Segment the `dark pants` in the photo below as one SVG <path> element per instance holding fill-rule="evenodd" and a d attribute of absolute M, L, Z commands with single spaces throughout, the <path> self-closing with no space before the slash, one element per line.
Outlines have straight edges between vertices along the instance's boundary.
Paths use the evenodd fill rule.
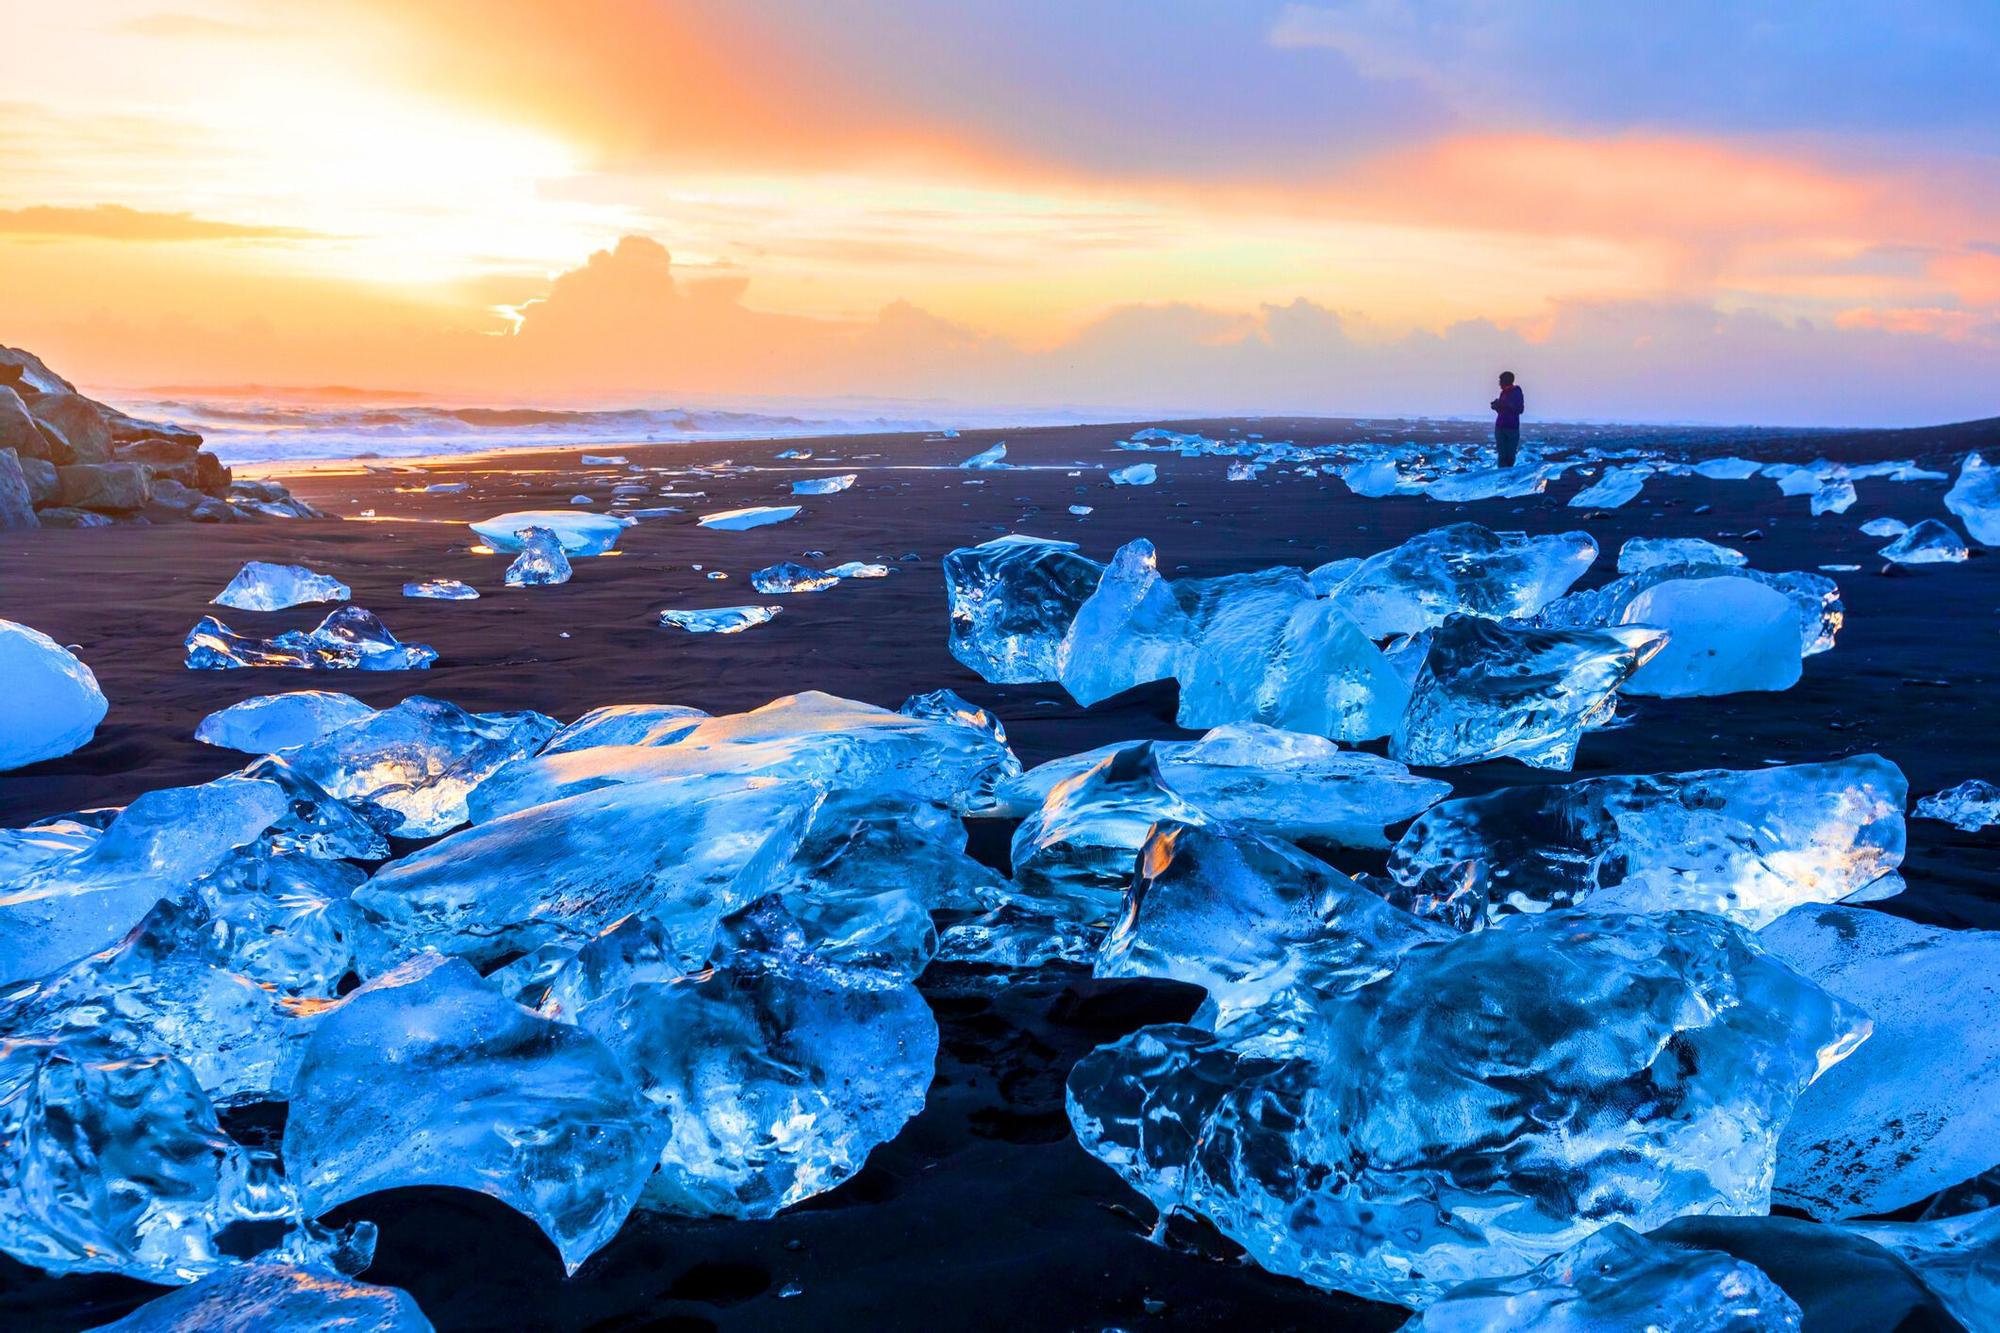
<path fill-rule="evenodd" d="M 1507 468 L 1515 466 L 1520 440 L 1520 429 L 1496 427 L 1494 432 L 1498 458 L 1498 467 Z"/>

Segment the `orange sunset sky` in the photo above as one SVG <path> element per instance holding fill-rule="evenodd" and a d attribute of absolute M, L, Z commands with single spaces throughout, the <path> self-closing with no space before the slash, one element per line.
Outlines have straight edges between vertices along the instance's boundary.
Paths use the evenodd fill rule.
<path fill-rule="evenodd" d="M 104 393 L 166 385 L 358 386 L 488 402 L 829 400 L 847 395 L 1043 408 L 1477 412 L 1495 368 L 1519 368 L 1544 415 L 1845 424 L 1910 423 L 2000 412 L 2000 94 L 1993 93 L 2000 15 L 1991 5 L 1688 4 L 1667 24 L 1632 7 L 1452 0 L 1314 5 L 1141 0 L 946 4 L 931 0 L 529 3 L 518 0 L 318 0 L 314 3 L 85 1 L 13 10 L 0 89 L 0 335 Z"/>

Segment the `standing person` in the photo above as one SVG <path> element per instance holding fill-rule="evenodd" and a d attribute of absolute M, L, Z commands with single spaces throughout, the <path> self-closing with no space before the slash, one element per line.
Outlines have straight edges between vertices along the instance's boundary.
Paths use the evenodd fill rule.
<path fill-rule="evenodd" d="M 1504 371 L 1499 374 L 1500 395 L 1489 404 L 1496 414 L 1494 431 L 1499 467 L 1506 468 L 1515 466 L 1520 438 L 1520 423 L 1525 404 L 1523 390 L 1515 383 L 1516 377 L 1512 371 Z"/>

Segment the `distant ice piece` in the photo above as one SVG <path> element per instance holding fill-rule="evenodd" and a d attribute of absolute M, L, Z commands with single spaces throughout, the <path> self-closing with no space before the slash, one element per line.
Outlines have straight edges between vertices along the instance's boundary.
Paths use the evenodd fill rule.
<path fill-rule="evenodd" d="M 958 465 L 961 469 L 978 470 L 996 469 L 1006 467 L 1007 445 L 1002 441 L 964 460 Z"/>
<path fill-rule="evenodd" d="M 186 664 L 189 669 L 217 670 L 243 668 L 345 669 L 374 671 L 427 669 L 438 657 L 437 650 L 426 645 L 401 643 L 371 611 L 350 605 L 333 611 L 313 631 L 287 631 L 267 640 L 235 633 L 213 616 L 204 616 L 185 638 Z"/>
<path fill-rule="evenodd" d="M 1741 551 L 1698 538 L 1657 538 L 1636 537 L 1626 540 L 1619 552 L 1616 568 L 1620 574 L 1636 574 L 1660 567 L 1684 565 L 1702 565 L 1736 567 L 1747 565 L 1748 559 Z"/>
<path fill-rule="evenodd" d="M 1570 769 L 1583 731 L 1609 720 L 1615 707 L 1615 690 L 1666 644 L 1664 632 L 1634 625 L 1598 630 L 1543 630 L 1510 626 L 1476 617 L 1454 615 L 1436 629 L 1412 685 L 1409 703 L 1390 740 L 1390 756 L 1404 763 L 1441 768 L 1508 756 L 1532 767 Z"/>
<path fill-rule="evenodd" d="M 304 566 L 252 561 L 245 564 L 220 594 L 213 599 L 214 604 L 241 610 L 274 611 L 304 604 L 347 600 L 351 595 L 350 588 L 336 579 L 315 572 Z"/>
<path fill-rule="evenodd" d="M 1561 468 L 1522 462 L 1511 468 L 1476 470 L 1443 477 L 1429 483 L 1424 492 L 1429 499 L 1446 502 L 1466 502 L 1502 498 L 1519 498 L 1544 492 L 1550 480 L 1559 473 Z"/>
<path fill-rule="evenodd" d="M 1965 542 L 1947 525 L 1935 519 L 1924 519 L 1912 527 L 1878 552 L 1884 559 L 1900 564 L 1921 564 L 1962 562 L 1968 558 L 1969 552 Z"/>
<path fill-rule="evenodd" d="M 1827 513 L 1842 514 L 1855 503 L 1858 497 L 1852 482 L 1844 478 L 1835 478 L 1824 483 L 1812 495 L 1810 506 L 1811 512 L 1815 517 Z"/>
<path fill-rule="evenodd" d="M 1633 464 L 1607 468 L 1599 480 L 1575 494 L 1568 502 L 1568 507 L 1611 509 L 1621 507 L 1636 497 L 1643 488 L 1645 481 L 1655 470 L 1650 464 Z"/>
<path fill-rule="evenodd" d="M 506 554 L 524 549 L 524 533 L 533 528 L 542 528 L 553 532 L 567 554 L 573 557 L 602 555 L 613 548 L 633 520 L 612 514 L 579 513 L 571 510 L 533 510 L 509 512 L 468 526 L 492 549 Z"/>
<path fill-rule="evenodd" d="M 1109 478 L 1112 484 L 1120 486 L 1146 486 L 1154 484 L 1157 480 L 1157 466 L 1152 463 L 1141 463 L 1110 471 Z"/>
<path fill-rule="evenodd" d="M 300 691 L 256 696 L 206 716 L 197 727 L 194 738 L 205 743 L 253 754 L 266 754 L 308 743 L 336 728 L 374 714 L 376 710 L 350 695 L 327 691 Z"/>
<path fill-rule="evenodd" d="M 858 474 L 840 474 L 826 477 L 798 480 L 791 483 L 791 492 L 796 495 L 822 495 L 842 492 L 852 487 L 858 479 Z"/>
<path fill-rule="evenodd" d="M 1615 1222 L 1523 1275 L 1479 1280 L 1454 1287 L 1403 1327 L 1400 1333 L 1797 1333 L 1804 1319 L 1799 1306 L 1759 1268 L 1723 1253 L 1658 1242 Z"/>
<path fill-rule="evenodd" d="M 1964 457 L 1958 477 L 1944 497 L 1945 507 L 1958 516 L 1969 534 L 1983 545 L 2000 545 L 2000 470 L 1989 467 L 1979 453 L 1973 452 Z"/>
<path fill-rule="evenodd" d="M 1560 785 L 1505 788 L 1484 796 L 1447 801 L 1424 812 L 1398 842 L 1388 861 L 1392 900 L 1423 915 L 1471 930 L 1521 914 L 1575 906 L 1597 911 L 1655 912 L 1685 909 L 1722 914 L 1753 929 L 1767 925 L 1800 903 L 1881 898 L 1899 891 L 1907 784 L 1897 766 L 1877 755 L 1842 760 L 1741 771 L 1718 769 L 1592 779 Z"/>
<path fill-rule="evenodd" d="M 793 593 L 816 592 L 835 586 L 841 580 L 839 575 L 796 562 L 786 561 L 757 570 L 751 577 L 753 590 L 767 595 Z"/>
<path fill-rule="evenodd" d="M 523 587 L 556 585 L 568 582 L 572 575 L 571 565 L 561 541 L 553 530 L 543 527 L 530 527 L 518 534 L 521 540 L 520 552 L 506 570 L 504 582 L 509 587 Z"/>
<path fill-rule="evenodd" d="M 1899 519 L 1891 517 L 1879 517 L 1862 524 L 1860 530 L 1865 535 L 1879 537 L 1897 537 L 1909 531 L 1911 525 Z"/>
<path fill-rule="evenodd" d="M 1094 513 L 1094 506 L 1073 504 L 1073 505 L 1068 506 L 1068 512 L 1074 516 L 1087 516 Z"/>
<path fill-rule="evenodd" d="M 698 521 L 699 526 L 717 530 L 730 531 L 746 530 L 790 520 L 801 512 L 801 506 L 759 506 L 722 511 L 703 516 Z"/>
<path fill-rule="evenodd" d="M 373 980 L 320 1018 L 292 1088 L 284 1138 L 284 1159 L 311 1215 L 379 1190 L 415 1185 L 454 1186 L 488 1194 L 527 1216 L 551 1239 L 570 1273 L 617 1232 L 653 1167 L 666 1128 L 612 1052 L 582 1029 L 546 1020 L 505 998 L 463 961 L 428 954 Z"/>
<path fill-rule="evenodd" d="M 404 583 L 403 596 L 411 598 L 441 600 L 476 600 L 480 595 L 477 590 L 462 581 L 450 579 L 435 579 L 412 583 Z"/>
<path fill-rule="evenodd" d="M 415 1300 L 399 1288 L 358 1283 L 324 1269 L 262 1260 L 225 1267 L 193 1284 L 150 1301 L 135 1312 L 98 1330 L 102 1333 L 326 1333 L 433 1333 L 433 1325 L 424 1317 Z"/>
<path fill-rule="evenodd" d="M 949 606 L 949 647 L 954 657 L 991 683 L 1013 684 L 1052 681 L 1059 677 L 1059 647 L 1080 607 L 1094 592 L 1106 567 L 1079 554 L 1076 543 L 1009 534 L 974 547 L 953 550 L 942 561 Z"/>
<path fill-rule="evenodd" d="M 1709 479 L 1732 480 L 1743 480 L 1757 475 L 1762 469 L 1762 465 L 1753 460 L 1736 457 L 1705 460 L 1694 465 L 1693 472 Z"/>
<path fill-rule="evenodd" d="M 1626 694 L 1666 697 L 1712 696 L 1755 691 L 1783 691 L 1798 683 L 1802 668 L 1799 609 L 1784 593 L 1756 581 L 1740 578 L 1669 579 L 1647 588 L 1627 603 L 1620 616 L 1624 623 L 1666 630 L 1669 640 L 1625 683 Z"/>
<path fill-rule="evenodd" d="M 2000 786 L 1981 779 L 1972 779 L 1918 800 L 1914 812 L 1917 817 L 1945 821 L 1964 831 L 1975 831 L 2000 823 Z"/>
<path fill-rule="evenodd" d="M 1371 638 L 1378 639 L 1432 628 L 1454 613 L 1494 619 L 1532 615 L 1568 590 L 1593 563 L 1599 550 L 1593 537 L 1581 531 L 1536 537 L 1521 532 L 1496 532 L 1470 521 L 1431 529 L 1389 549 L 1344 566 L 1326 565 L 1312 572 L 1313 587 L 1332 600 Z"/>
<path fill-rule="evenodd" d="M 108 703 L 89 667 L 53 639 L 25 625 L 0 618 L 0 719 L 0 772 L 71 753 L 89 742 L 108 711 Z"/>
<path fill-rule="evenodd" d="M 1760 933 L 1759 941 L 1773 956 L 1872 1017 L 1875 1034 L 1849 1061 L 1831 1070 L 1803 1095 L 1781 1142 L 1775 1187 L 1778 1198 L 1823 1219 L 1888 1214 L 2000 1164 L 2000 932 L 1940 929 L 1865 909 L 1813 905 L 1797 908 Z"/>
<path fill-rule="evenodd" d="M 833 567 L 825 572 L 837 579 L 872 579 L 887 578 L 890 568 L 882 564 L 849 561 Z"/>
<path fill-rule="evenodd" d="M 658 613 L 658 621 L 663 626 L 679 628 L 694 633 L 734 634 L 770 622 L 783 612 L 783 606 L 739 606 L 699 609 L 668 609 Z"/>

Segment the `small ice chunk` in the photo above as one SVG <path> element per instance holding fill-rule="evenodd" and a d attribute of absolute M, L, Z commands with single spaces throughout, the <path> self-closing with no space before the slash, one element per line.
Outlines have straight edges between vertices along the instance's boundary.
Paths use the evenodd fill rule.
<path fill-rule="evenodd" d="M 805 450 L 794 448 L 789 448 L 775 453 L 774 458 L 778 460 L 801 460 L 813 458 L 814 454 L 813 450 Z"/>
<path fill-rule="evenodd" d="M 751 575 L 751 583 L 754 590 L 767 595 L 778 594 L 815 592 L 834 587 L 841 579 L 837 574 L 792 561 L 785 561 L 758 570 Z"/>
<path fill-rule="evenodd" d="M 853 561 L 834 566 L 826 572 L 837 579 L 873 579 L 886 578 L 890 572 L 886 565 Z"/>
<path fill-rule="evenodd" d="M 1004 461 L 1007 455 L 1007 444 L 1002 441 L 964 460 L 958 465 L 961 469 L 982 470 L 1003 468 L 1008 466 Z"/>
<path fill-rule="evenodd" d="M 1071 515 L 1078 516 L 1087 516 L 1094 513 L 1094 506 L 1074 504 L 1067 507 L 1068 511 Z"/>
<path fill-rule="evenodd" d="M 1732 480 L 1743 480 L 1756 476 L 1762 469 L 1762 465 L 1754 460 L 1734 456 L 1715 459 L 1705 460 L 1694 465 L 1693 472 L 1708 479 Z"/>
<path fill-rule="evenodd" d="M 1264 467 L 1260 464 L 1237 460 L 1230 463 L 1227 468 L 1225 478 L 1226 482 L 1253 482 Z"/>
<path fill-rule="evenodd" d="M 791 483 L 791 492 L 796 495 L 821 495 L 839 493 L 852 487 L 858 479 L 858 474 L 849 473 L 795 481 Z"/>
<path fill-rule="evenodd" d="M 425 494 L 456 494 L 463 493 L 469 490 L 469 483 L 461 482 L 432 483 L 422 487 Z"/>
<path fill-rule="evenodd" d="M 1893 517 L 1879 517 L 1862 524 L 1860 530 L 1864 535 L 1889 538 L 1900 536 L 1909 530 L 1911 525 L 1904 521 Z"/>
<path fill-rule="evenodd" d="M 579 462 L 585 466 L 620 466 L 628 463 L 627 457 L 620 455 L 596 455 L 585 453 L 580 456 Z"/>
<path fill-rule="evenodd" d="M 734 634 L 769 622 L 782 613 L 784 607 L 773 605 L 767 606 L 746 605 L 739 606 L 699 609 L 671 609 L 659 611 L 658 620 L 662 626 L 675 627 L 694 633 Z"/>
<path fill-rule="evenodd" d="M 213 599 L 214 604 L 241 610 L 274 611 L 304 604 L 347 600 L 352 590 L 344 583 L 303 566 L 252 561 L 245 564 L 220 594 Z"/>
<path fill-rule="evenodd" d="M 1957 478 L 1944 497 L 1945 507 L 1958 516 L 1969 534 L 1983 545 L 2000 545 L 2000 470 L 1988 466 L 1978 452 L 1966 454 Z"/>
<path fill-rule="evenodd" d="M 213 616 L 205 616 L 190 630 L 185 642 L 187 668 L 199 670 L 221 670 L 243 668 L 337 669 L 379 671 L 427 669 L 438 657 L 437 650 L 426 645 L 401 643 L 371 611 L 348 605 L 331 613 L 313 631 L 287 631 L 267 640 L 237 634 Z"/>
<path fill-rule="evenodd" d="M 109 706 L 89 666 L 39 630 L 0 618 L 0 712 L 0 772 L 72 753 L 90 741 Z"/>
<path fill-rule="evenodd" d="M 525 532 L 540 527 L 553 532 L 567 554 L 573 557 L 601 555 L 614 548 L 633 520 L 617 515 L 550 510 L 513 511 L 468 526 L 492 549 L 506 554 L 523 550 Z"/>
<path fill-rule="evenodd" d="M 949 647 L 953 656 L 991 683 L 1035 683 L 1058 679 L 1060 645 L 1079 609 L 1095 590 L 1106 567 L 1079 554 L 1075 543 L 1010 534 L 973 547 L 954 550 L 942 561 L 949 606 Z"/>
<path fill-rule="evenodd" d="M 1571 497 L 1568 503 L 1568 507 L 1610 509 L 1621 507 L 1637 497 L 1643 488 L 1645 481 L 1655 470 L 1651 464 L 1633 464 L 1607 468 L 1600 479 Z"/>
<path fill-rule="evenodd" d="M 480 595 L 477 590 L 462 581 L 451 579 L 433 579 L 403 585 L 403 595 L 410 598 L 444 600 L 476 600 Z"/>
<path fill-rule="evenodd" d="M 1699 538 L 1657 538 L 1635 537 L 1626 541 L 1620 549 L 1616 567 L 1619 574 L 1635 574 L 1656 568 L 1685 565 L 1738 567 L 1747 565 L 1748 559 L 1741 551 Z"/>
<path fill-rule="evenodd" d="M 1152 463 L 1141 463 L 1114 470 L 1108 475 L 1112 484 L 1122 486 L 1146 486 L 1154 484 L 1157 480 L 1157 466 Z"/>
<path fill-rule="evenodd" d="M 188 1286 L 152 1300 L 124 1318 L 101 1327 L 100 1333 L 273 1333 L 435 1333 L 414 1299 L 402 1289 L 354 1282 L 324 1269 L 264 1259 L 223 1268 Z"/>
<path fill-rule="evenodd" d="M 570 502 L 573 505 L 590 505 L 595 503 L 595 498 L 587 494 L 583 494 L 579 493 L 572 496 Z"/>
<path fill-rule="evenodd" d="M 730 531 L 748 530 L 789 520 L 801 512 L 801 506 L 756 506 L 722 511 L 701 517 L 698 521 L 699 526 L 717 530 Z"/>
<path fill-rule="evenodd" d="M 522 530 L 520 551 L 505 573 L 505 584 L 509 587 L 522 587 L 555 585 L 568 582 L 572 575 L 570 562 L 556 533 L 545 527 L 533 527 Z"/>
<path fill-rule="evenodd" d="M 1813 493 L 1810 503 L 1811 513 L 1816 516 L 1828 513 L 1842 514 L 1855 503 L 1858 497 L 1852 482 L 1842 477 L 1827 481 Z"/>
<path fill-rule="evenodd" d="M 1949 526 L 1938 520 L 1926 519 L 1916 524 L 1878 552 L 1885 560 L 1900 564 L 1921 564 L 1962 562 L 1968 558 L 1969 552 L 1965 542 Z"/>
<path fill-rule="evenodd" d="M 300 691 L 256 696 L 205 717 L 196 729 L 195 738 L 205 743 L 252 754 L 266 754 L 309 743 L 335 728 L 374 714 L 376 710 L 348 694 L 326 691 Z"/>
<path fill-rule="evenodd" d="M 1666 630 L 1669 640 L 1625 683 L 1626 694 L 1665 697 L 1715 696 L 1742 692 L 1787 690 L 1799 680 L 1802 666 L 1799 610 L 1786 594 L 1753 580 L 1738 578 L 1669 579 L 1649 587 L 1628 602 L 1621 614 L 1622 623 Z"/>
<path fill-rule="evenodd" d="M 1915 817 L 1944 821 L 1963 831 L 1975 831 L 2000 823 L 2000 787 L 1982 779 L 1972 779 L 1919 800 L 1914 810 Z"/>

